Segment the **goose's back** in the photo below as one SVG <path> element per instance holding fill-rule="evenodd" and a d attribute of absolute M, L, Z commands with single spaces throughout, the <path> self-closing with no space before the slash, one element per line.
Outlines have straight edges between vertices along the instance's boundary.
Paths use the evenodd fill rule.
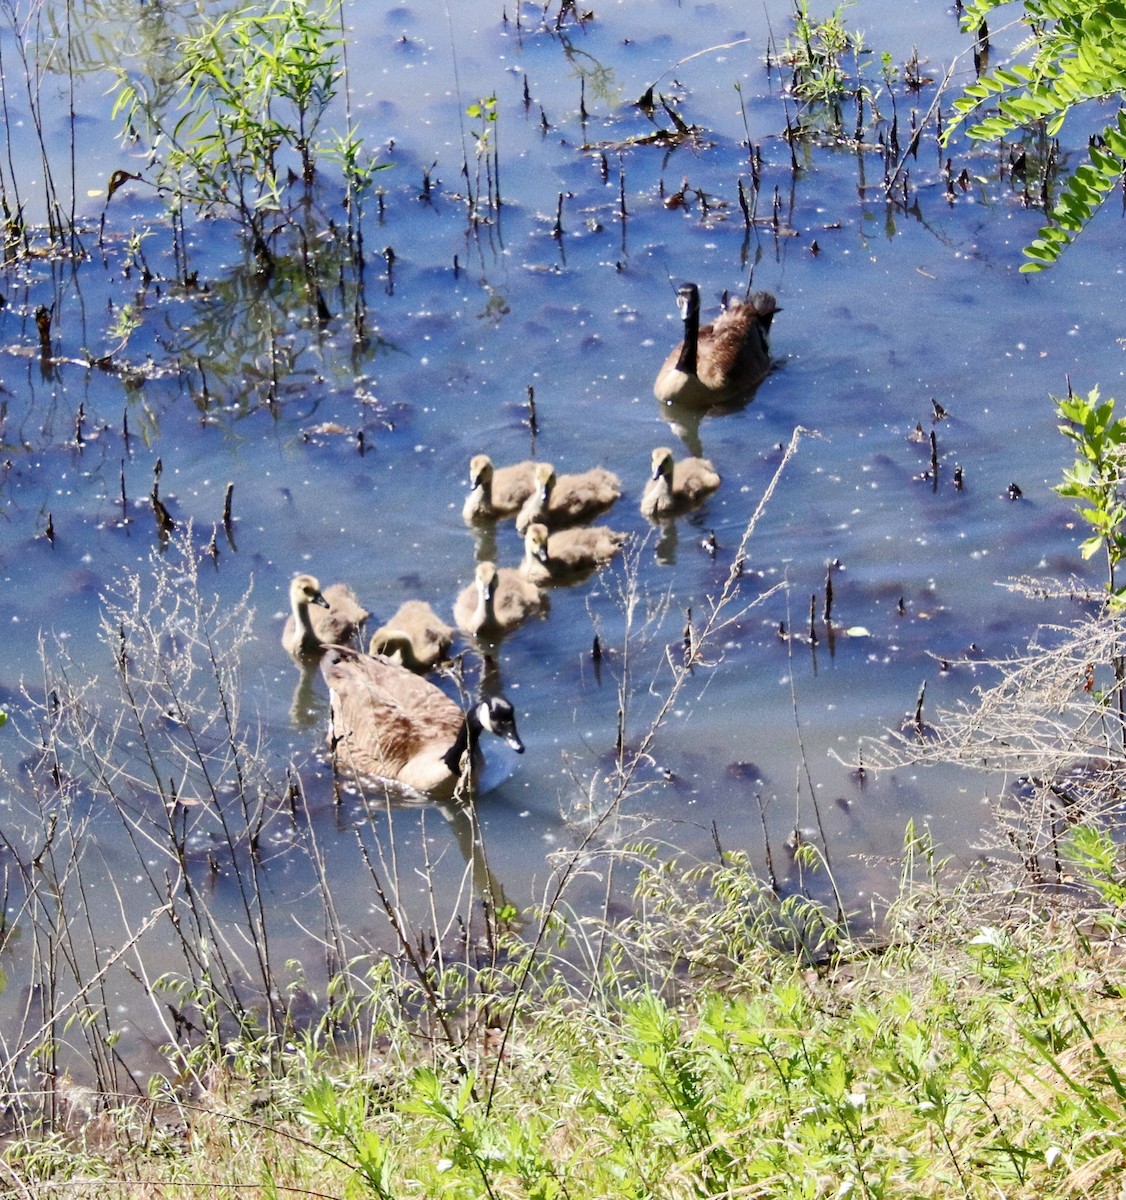
<path fill-rule="evenodd" d="M 423 792 L 438 785 L 450 774 L 441 757 L 457 740 L 465 718 L 460 708 L 435 685 L 390 660 L 374 656 L 333 652 L 322 663 L 322 672 L 330 689 L 332 712 L 331 738 L 338 761 L 350 772 L 360 776 L 393 778 Z"/>
<path fill-rule="evenodd" d="M 709 459 L 690 457 L 674 463 L 673 480 L 673 494 L 681 496 L 690 503 L 702 498 L 719 487 L 722 480 Z"/>
<path fill-rule="evenodd" d="M 503 568 L 498 571 L 498 581 L 494 602 L 494 610 L 499 624 L 508 628 L 532 616 L 539 615 L 546 611 L 548 602 L 546 593 L 514 568 Z"/>
<path fill-rule="evenodd" d="M 711 324 L 700 329 L 697 373 L 702 382 L 710 389 L 721 390 L 736 386 L 748 387 L 761 380 L 770 370 L 770 358 L 765 329 L 755 304 L 735 300 Z"/>
<path fill-rule="evenodd" d="M 590 526 L 563 530 L 550 535 L 548 542 L 549 562 L 557 562 L 567 569 L 589 565 L 601 565 L 611 560 L 621 548 L 628 535 L 605 526 Z"/>
<path fill-rule="evenodd" d="M 535 486 L 535 461 L 527 460 L 519 463 L 495 469 L 492 486 L 493 496 L 493 508 L 507 515 L 517 512 L 534 490 Z"/>

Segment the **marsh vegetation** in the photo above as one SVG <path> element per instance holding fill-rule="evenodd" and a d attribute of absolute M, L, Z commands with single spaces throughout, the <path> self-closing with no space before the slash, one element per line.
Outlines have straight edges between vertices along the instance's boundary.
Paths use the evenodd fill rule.
<path fill-rule="evenodd" d="M 1121 376 L 1116 217 L 1099 209 L 1121 172 L 1118 126 L 1098 107 L 1107 79 L 1073 76 L 1072 50 L 1113 42 L 1114 24 L 997 29 L 988 1 L 905 28 L 896 4 L 719 6 L 721 36 L 699 36 L 671 1 L 622 12 L 522 2 L 471 13 L 284 0 L 253 7 L 58 2 L 0 11 L 7 155 L 0 165 L 5 234 L 0 370 L 6 667 L 0 692 L 4 925 L 0 1035 L 13 1186 L 102 1194 L 189 1182 L 222 1141 L 212 1179 L 262 1188 L 405 1194 L 669 1194 L 1095 1194 L 1120 1169 L 1117 965 L 1101 939 L 1115 936 L 1123 717 L 1121 420 L 1098 392 Z M 620 478 L 614 561 L 552 588 L 548 616 L 455 642 L 440 685 L 461 703 L 504 688 L 528 749 L 518 765 L 493 754 L 469 803 L 413 804 L 338 768 L 325 739 L 329 702 L 320 676 L 280 645 L 292 576 L 348 581 L 378 627 L 406 600 L 426 600 L 447 622 L 482 561 L 515 569 L 526 550 L 510 523 L 464 518 L 470 462 L 485 451 L 500 465 L 533 459 L 574 475 L 598 463 Z M 674 291 L 697 282 L 703 307 L 769 291 L 771 373 L 720 408 L 653 401 L 653 379 L 680 336 Z M 669 513 L 643 513 L 646 483 L 661 448 L 710 460 L 708 486 Z"/>

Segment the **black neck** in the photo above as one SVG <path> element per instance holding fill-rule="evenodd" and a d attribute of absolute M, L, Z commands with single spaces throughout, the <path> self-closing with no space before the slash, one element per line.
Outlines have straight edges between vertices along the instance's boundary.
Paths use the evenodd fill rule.
<path fill-rule="evenodd" d="M 681 351 L 676 366 L 677 370 L 689 375 L 695 375 L 697 371 L 697 357 L 699 326 L 699 305 L 693 305 L 686 310 L 684 318 L 684 336 Z"/>
<path fill-rule="evenodd" d="M 451 774 L 456 777 L 460 776 L 462 760 L 467 748 L 471 753 L 476 746 L 477 736 L 480 729 L 480 723 L 474 706 L 467 714 L 462 724 L 457 738 L 453 744 L 442 757 Z"/>

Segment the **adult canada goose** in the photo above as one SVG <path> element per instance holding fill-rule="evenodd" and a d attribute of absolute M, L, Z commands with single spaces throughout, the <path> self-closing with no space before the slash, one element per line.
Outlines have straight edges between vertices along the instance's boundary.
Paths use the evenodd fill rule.
<path fill-rule="evenodd" d="M 534 584 L 542 585 L 572 581 L 593 571 L 608 562 L 619 552 L 628 535 L 603 526 L 595 526 L 566 529 L 551 534 L 545 525 L 537 522 L 529 525 L 525 533 L 525 555 L 520 568 L 521 573 Z"/>
<path fill-rule="evenodd" d="M 640 506 L 642 514 L 650 518 L 671 515 L 693 506 L 719 487 L 721 479 L 709 460 L 692 456 L 675 463 L 671 449 L 662 447 L 654 450 L 651 457 L 651 476 L 644 490 Z"/>
<path fill-rule="evenodd" d="M 489 456 L 479 453 L 471 459 L 469 476 L 471 489 L 463 505 L 463 517 L 467 524 L 478 520 L 509 516 L 517 512 L 535 489 L 534 471 L 536 464 L 529 460 L 507 467 L 495 468 Z"/>
<path fill-rule="evenodd" d="M 521 575 L 517 569 L 505 568 L 498 571 L 494 563 L 487 561 L 476 566 L 474 582 L 460 592 L 454 607 L 455 624 L 466 634 L 493 637 L 506 633 L 531 616 L 545 614 L 548 604 L 547 594 Z"/>
<path fill-rule="evenodd" d="M 428 603 L 418 600 L 408 600 L 402 604 L 395 614 L 373 634 L 370 644 L 370 654 L 390 657 L 416 673 L 426 673 L 447 657 L 456 630 L 441 620 Z"/>
<path fill-rule="evenodd" d="M 344 583 L 332 584 L 322 592 L 316 578 L 308 574 L 299 574 L 291 581 L 289 592 L 291 611 L 283 629 L 282 646 L 294 657 L 319 655 L 328 644 L 349 644 L 359 633 L 370 613 L 361 606 L 351 588 Z"/>
<path fill-rule="evenodd" d="M 501 695 L 481 699 L 466 713 L 433 683 L 386 658 L 364 655 L 345 647 L 332 647 L 322 659 L 321 670 L 330 692 L 331 716 L 328 739 L 336 763 L 358 777 L 396 780 L 417 791 L 429 793 L 454 787 L 462 777 L 463 767 L 479 761 L 478 736 L 483 728 L 501 737 L 518 753 L 524 752 L 511 703 Z"/>
<path fill-rule="evenodd" d="M 516 529 L 523 535 L 529 525 L 536 522 L 555 528 L 591 519 L 609 508 L 621 495 L 621 481 L 612 472 L 596 467 L 580 474 L 566 474 L 557 476 L 551 464 L 541 463 L 535 466 L 535 490 L 517 514 Z"/>
<path fill-rule="evenodd" d="M 763 379 L 771 368 L 768 335 L 777 305 L 774 296 L 766 292 L 755 293 L 748 302 L 732 300 L 714 322 L 701 328 L 699 324 L 699 293 L 696 283 L 685 283 L 678 289 L 678 304 L 684 324 L 684 340 L 670 354 L 659 371 L 654 386 L 654 393 L 660 401 L 688 404 L 715 404 L 747 390 Z"/>

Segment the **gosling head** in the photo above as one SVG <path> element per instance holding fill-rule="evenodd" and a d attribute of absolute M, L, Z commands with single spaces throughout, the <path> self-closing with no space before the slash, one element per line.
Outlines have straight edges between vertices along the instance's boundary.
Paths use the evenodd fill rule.
<path fill-rule="evenodd" d="M 672 451 L 666 447 L 660 447 L 653 450 L 651 457 L 651 479 L 658 480 L 663 476 L 672 478 L 674 460 Z"/>
<path fill-rule="evenodd" d="M 541 499 L 542 503 L 547 504 L 556 481 L 556 474 L 553 466 L 548 463 L 538 463 L 534 469 L 535 488 Z"/>
<path fill-rule="evenodd" d="M 530 524 L 525 534 L 525 548 L 528 556 L 546 565 L 549 559 L 548 548 L 549 529 L 543 524 L 539 522 Z"/>
<path fill-rule="evenodd" d="M 404 631 L 395 629 L 383 629 L 372 636 L 369 647 L 369 653 L 373 656 L 382 656 L 403 666 L 407 666 L 413 658 L 413 644 L 409 634 Z"/>
<path fill-rule="evenodd" d="M 331 607 L 322 594 L 318 580 L 314 576 L 307 574 L 297 574 L 290 583 L 290 594 L 291 604 L 296 607 L 311 604 L 315 604 L 327 608 Z"/>
<path fill-rule="evenodd" d="M 481 727 L 499 737 L 517 753 L 523 753 L 525 748 L 517 729 L 513 706 L 504 696 L 494 695 L 481 699 L 476 705 L 474 711 L 477 720 Z"/>
<path fill-rule="evenodd" d="M 494 472 L 494 466 L 488 455 L 479 454 L 472 457 L 470 462 L 469 477 L 471 489 L 475 489 L 490 482 Z"/>

